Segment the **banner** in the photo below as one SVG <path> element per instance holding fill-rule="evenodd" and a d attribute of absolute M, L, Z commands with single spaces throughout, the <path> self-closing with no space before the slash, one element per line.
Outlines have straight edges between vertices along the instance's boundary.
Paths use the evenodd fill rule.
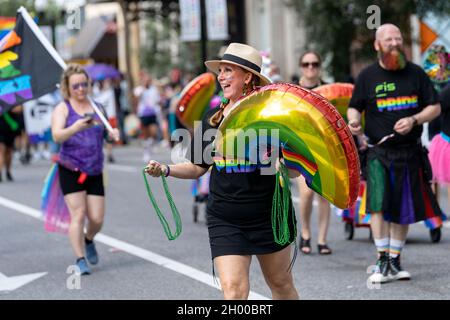
<path fill-rule="evenodd" d="M 43 141 L 47 142 L 51 140 L 51 115 L 54 107 L 62 100 L 58 89 L 53 92 L 45 95 L 38 99 L 29 101 L 24 104 L 24 118 L 26 131 L 30 139 L 31 143 L 37 143 Z"/>
<path fill-rule="evenodd" d="M 201 19 L 200 15 L 201 13 L 200 4 L 200 0 L 179 0 L 180 10 L 180 16 L 181 32 L 180 41 L 199 41 L 201 38 Z"/>
<path fill-rule="evenodd" d="M 206 8 L 207 26 L 207 30 L 208 40 L 226 40 L 229 38 L 228 31 L 228 23 L 227 0 L 206 0 Z"/>

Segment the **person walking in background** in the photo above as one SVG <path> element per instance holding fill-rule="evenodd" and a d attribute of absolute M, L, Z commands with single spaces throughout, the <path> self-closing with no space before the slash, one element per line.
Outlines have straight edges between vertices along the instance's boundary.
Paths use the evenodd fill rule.
<path fill-rule="evenodd" d="M 314 195 L 314 191 L 309 188 L 303 176 L 297 178 L 300 195 L 300 216 L 301 232 L 299 242 L 299 249 L 303 254 L 311 254 L 311 218 Z M 321 58 L 319 54 L 313 51 L 307 51 L 299 58 L 299 66 L 301 70 L 301 77 L 299 81 L 300 86 L 307 89 L 313 89 L 325 83 L 321 79 Z M 332 250 L 327 246 L 327 236 L 330 218 L 330 205 L 328 201 L 318 195 L 318 218 L 319 222 L 318 241 L 318 250 L 319 254 L 331 254 Z"/>
<path fill-rule="evenodd" d="M 69 229 L 69 238 L 76 257 L 76 263 L 82 275 L 92 273 L 86 261 L 95 266 L 99 261 L 97 251 L 93 241 L 95 236 L 100 230 L 103 224 L 105 211 L 105 205 L 103 177 L 103 142 L 105 130 L 88 99 L 88 94 L 90 87 L 90 80 L 87 73 L 80 65 L 71 63 L 63 73 L 60 87 L 64 101 L 58 104 L 52 114 L 52 133 L 54 141 L 61 144 L 58 160 L 59 181 L 65 202 L 69 210 L 71 217 Z M 110 136 L 116 140 L 120 139 L 118 130 L 114 128 L 114 132 Z M 88 222 L 86 234 L 83 230 L 86 218 Z"/>
<path fill-rule="evenodd" d="M 442 110 L 442 119 L 441 132 L 434 137 L 430 144 L 429 151 L 429 157 L 433 173 L 433 181 L 447 188 L 447 203 L 450 204 L 450 82 L 441 92 L 440 99 Z"/>
<path fill-rule="evenodd" d="M 145 71 L 141 71 L 140 77 L 141 85 L 134 89 L 135 96 L 138 100 L 137 110 L 137 114 L 141 121 L 141 126 L 143 141 L 143 161 L 148 162 L 151 158 L 151 154 L 153 147 L 157 141 L 158 133 L 158 114 L 161 112 L 160 107 L 160 95 L 157 88 L 152 83 L 152 79 L 149 73 Z"/>
<path fill-rule="evenodd" d="M 22 130 L 19 124 L 15 119 L 17 119 L 16 113 L 21 111 L 22 106 L 16 106 L 10 111 L 6 112 L 0 116 L 0 182 L 4 181 L 3 180 L 3 168 L 5 168 L 5 176 L 7 181 L 13 181 L 11 170 L 12 164 L 12 157 L 14 148 L 14 144 L 16 137 L 21 135 Z"/>
<path fill-rule="evenodd" d="M 403 39 L 400 29 L 392 24 L 383 24 L 376 30 L 374 47 L 378 54 L 378 61 L 369 66 L 361 72 L 357 79 L 347 113 L 349 128 L 353 135 L 362 135 L 361 114 L 365 113 L 365 135 L 369 138 L 366 168 L 367 172 L 367 211 L 371 213 L 371 227 L 378 256 L 374 273 L 368 278 L 371 283 L 382 283 L 393 280 L 407 280 L 411 277 L 410 273 L 402 268 L 400 258 L 407 237 L 409 225 L 424 220 L 426 224 L 434 228 L 442 226 L 442 213 L 432 192 L 430 184 L 431 176 L 428 159 L 421 144 L 422 124 L 436 118 L 441 113 L 437 94 L 429 78 L 421 68 L 407 60 L 403 50 Z"/>

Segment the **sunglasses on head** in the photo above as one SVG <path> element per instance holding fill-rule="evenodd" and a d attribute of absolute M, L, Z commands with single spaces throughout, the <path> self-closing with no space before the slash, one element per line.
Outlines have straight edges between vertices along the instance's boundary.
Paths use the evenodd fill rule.
<path fill-rule="evenodd" d="M 80 82 L 82 83 L 78 83 L 74 84 L 71 86 L 73 90 L 77 90 L 81 88 L 82 88 L 86 89 L 89 85 L 89 83 L 87 82 Z"/>
<path fill-rule="evenodd" d="M 314 67 L 312 68 L 317 68 L 321 65 L 320 64 L 319 62 L 302 62 L 301 65 L 301 67 L 306 68 L 310 66 Z"/>

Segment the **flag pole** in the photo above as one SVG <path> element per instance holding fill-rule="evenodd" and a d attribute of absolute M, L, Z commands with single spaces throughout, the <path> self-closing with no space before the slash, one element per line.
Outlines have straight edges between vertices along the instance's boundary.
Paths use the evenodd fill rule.
<path fill-rule="evenodd" d="M 42 44 L 47 51 L 64 70 L 67 68 L 67 65 L 58 53 L 45 36 L 36 24 L 29 14 L 25 7 L 22 6 L 16 11 L 21 14 L 27 24 L 30 28 L 34 34 Z M 113 132 L 113 129 L 106 118 L 88 95 L 88 100 L 96 113 L 100 118 L 100 119 L 107 129 L 108 131 Z"/>

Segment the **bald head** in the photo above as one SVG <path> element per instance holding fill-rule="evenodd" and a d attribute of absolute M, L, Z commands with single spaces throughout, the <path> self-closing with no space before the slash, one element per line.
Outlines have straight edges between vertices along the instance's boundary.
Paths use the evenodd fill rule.
<path fill-rule="evenodd" d="M 390 34 L 395 33 L 400 34 L 401 37 L 401 32 L 399 28 L 395 25 L 390 23 L 387 23 L 382 25 L 376 30 L 375 37 L 376 40 L 380 40 L 384 38 L 386 34 Z"/>
<path fill-rule="evenodd" d="M 375 36 L 374 46 L 376 51 L 381 51 L 379 50 L 387 51 L 394 47 L 402 47 L 403 41 L 402 35 L 400 30 L 397 26 L 393 24 L 388 23 L 380 26 L 377 30 Z"/>

